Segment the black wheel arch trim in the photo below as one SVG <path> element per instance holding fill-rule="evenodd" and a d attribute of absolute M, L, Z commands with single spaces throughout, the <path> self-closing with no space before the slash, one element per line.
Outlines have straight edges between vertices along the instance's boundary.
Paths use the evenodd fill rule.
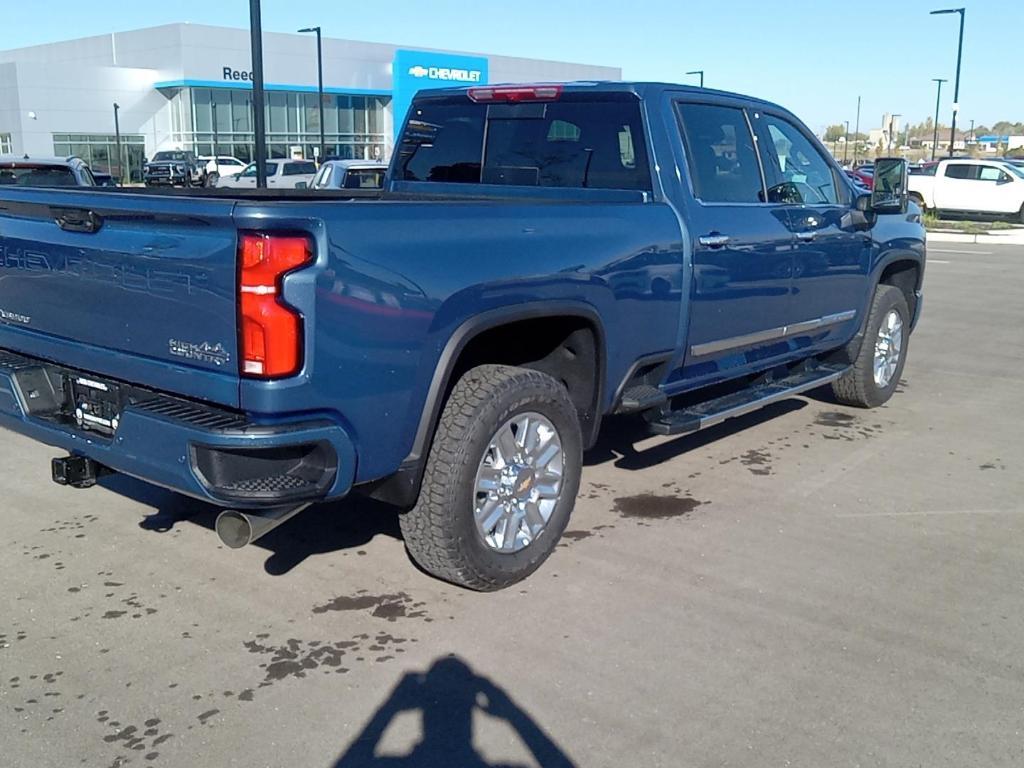
<path fill-rule="evenodd" d="M 374 498 L 405 507 L 410 507 L 416 502 L 425 466 L 425 459 L 444 404 L 444 397 L 451 384 L 451 377 L 461 354 L 472 339 L 482 333 L 501 326 L 530 319 L 576 317 L 589 322 L 595 330 L 596 355 L 598 368 L 594 402 L 594 417 L 590 434 L 583 434 L 584 445 L 590 445 L 599 430 L 604 411 L 603 404 L 607 363 L 605 330 L 599 314 L 593 306 L 581 301 L 538 301 L 501 307 L 471 317 L 458 326 L 448 339 L 438 358 L 422 409 L 412 447 L 409 454 L 394 474 L 368 483 L 356 489 Z"/>
<path fill-rule="evenodd" d="M 925 257 L 915 251 L 903 249 L 890 249 L 884 254 L 873 267 L 868 283 L 871 289 L 867 297 L 859 328 L 856 334 L 846 346 L 836 352 L 845 359 L 859 349 L 865 337 L 871 303 L 885 269 L 893 263 L 904 261 L 914 262 L 918 268 L 918 278 L 915 290 L 919 297 L 923 283 Z M 917 317 L 911 317 L 911 331 Z"/>

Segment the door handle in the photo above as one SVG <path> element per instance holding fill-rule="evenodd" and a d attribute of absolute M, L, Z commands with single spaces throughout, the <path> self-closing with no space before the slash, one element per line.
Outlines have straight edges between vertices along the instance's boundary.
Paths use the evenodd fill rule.
<path fill-rule="evenodd" d="M 730 239 L 728 235 L 716 234 L 710 234 L 698 237 L 698 243 L 702 246 L 710 248 L 721 248 L 728 244 Z"/>
<path fill-rule="evenodd" d="M 816 231 L 802 231 L 796 233 L 796 237 L 799 241 L 804 242 L 810 242 L 816 239 L 817 233 Z"/>
<path fill-rule="evenodd" d="M 52 213 L 56 224 L 62 229 L 69 232 L 96 233 L 101 227 L 103 223 L 102 217 L 91 210 L 64 208 L 53 208 Z"/>

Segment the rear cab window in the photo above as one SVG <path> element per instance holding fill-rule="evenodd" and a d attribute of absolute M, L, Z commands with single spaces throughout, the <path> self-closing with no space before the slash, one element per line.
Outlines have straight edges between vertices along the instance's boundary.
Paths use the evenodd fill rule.
<path fill-rule="evenodd" d="M 78 182 L 71 168 L 57 165 L 45 165 L 26 163 L 0 165 L 0 185 L 52 187 L 77 186 Z"/>
<path fill-rule="evenodd" d="M 385 170 L 381 169 L 349 169 L 345 177 L 344 184 L 344 188 L 349 189 L 378 189 L 382 188 L 385 174 Z"/>
<path fill-rule="evenodd" d="M 426 98 L 414 104 L 399 147 L 396 178 L 407 181 L 595 189 L 651 190 L 651 177 L 638 97 L 627 93 L 585 93 L 569 92 L 552 101 L 474 103 L 466 95 Z"/>

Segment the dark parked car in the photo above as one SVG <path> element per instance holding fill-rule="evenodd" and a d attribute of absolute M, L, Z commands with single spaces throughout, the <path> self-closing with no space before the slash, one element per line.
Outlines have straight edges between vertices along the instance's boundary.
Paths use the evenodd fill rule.
<path fill-rule="evenodd" d="M 205 183 L 205 163 L 199 160 L 193 152 L 180 150 L 158 151 L 152 159 L 145 164 L 143 179 L 146 186 L 180 186 L 184 187 L 201 186 Z"/>
<path fill-rule="evenodd" d="M 0 156 L 0 185 L 42 187 L 97 186 L 93 175 L 84 161 L 78 157 L 56 158 L 31 158 L 26 155 L 21 157 L 9 156 Z"/>
<path fill-rule="evenodd" d="M 92 173 L 96 186 L 105 187 L 116 187 L 120 186 L 118 179 L 110 174 L 105 172 L 92 171 Z"/>

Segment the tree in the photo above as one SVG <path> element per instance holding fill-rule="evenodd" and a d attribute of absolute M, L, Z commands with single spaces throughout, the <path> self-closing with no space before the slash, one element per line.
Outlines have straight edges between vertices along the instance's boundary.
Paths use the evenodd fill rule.
<path fill-rule="evenodd" d="M 837 141 L 841 138 L 846 136 L 846 129 L 844 124 L 834 124 L 827 127 L 824 138 L 825 142 L 832 142 Z"/>

